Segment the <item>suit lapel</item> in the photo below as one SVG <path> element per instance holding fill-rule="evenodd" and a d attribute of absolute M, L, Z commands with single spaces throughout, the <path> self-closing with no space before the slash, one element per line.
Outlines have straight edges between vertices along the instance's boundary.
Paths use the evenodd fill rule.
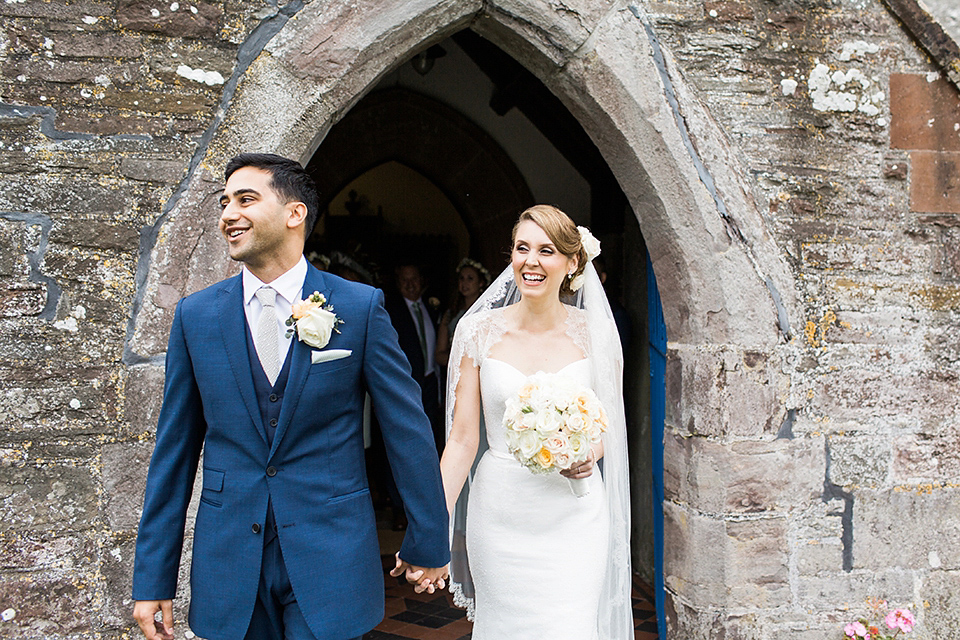
<path fill-rule="evenodd" d="M 246 344 L 246 323 L 243 302 L 243 290 L 241 276 L 236 276 L 226 282 L 224 287 L 219 291 L 217 300 L 223 344 L 243 402 L 261 437 L 267 442 L 267 437 L 260 413 L 253 381 L 250 360 Z"/>
<path fill-rule="evenodd" d="M 288 380 L 284 392 L 284 397 L 270 455 L 274 455 L 282 438 L 286 431 L 299 402 L 312 361 L 311 356 L 312 348 L 300 341 L 295 333 L 293 338 L 293 345 L 290 355 L 291 360 Z M 308 269 L 301 294 L 304 298 L 316 291 L 322 294 L 329 302 L 336 304 L 330 297 L 330 292 L 321 271 L 308 264 Z"/>

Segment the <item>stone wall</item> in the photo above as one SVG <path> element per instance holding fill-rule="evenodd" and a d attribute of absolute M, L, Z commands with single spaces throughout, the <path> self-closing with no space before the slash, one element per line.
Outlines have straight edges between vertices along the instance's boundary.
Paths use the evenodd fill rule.
<path fill-rule="evenodd" d="M 267 2 L 152 3 L 132 1 L 31 2 L 0 2 L 0 340 L 0 550 L 0 636 L 14 638 L 116 638 L 131 626 L 130 574 L 145 471 L 150 455 L 162 372 L 123 355 L 142 259 L 191 164 L 191 159 L 216 115 L 242 43 L 277 11 Z"/>
<path fill-rule="evenodd" d="M 804 315 L 793 322 L 795 336 L 768 359 L 675 350 L 673 372 L 668 371 L 668 420 L 673 428 L 665 443 L 667 462 L 667 535 L 685 537 L 685 544 L 668 549 L 668 577 L 679 627 L 698 631 L 681 637 L 770 638 L 782 633 L 809 639 L 836 636 L 843 621 L 865 611 L 864 600 L 871 595 L 910 607 L 922 617 L 924 637 L 948 638 L 960 615 L 954 597 L 960 576 L 960 546 L 955 535 L 958 471 L 960 293 L 956 241 L 960 195 L 956 150 L 960 139 L 960 95 L 879 3 L 786 2 L 777 4 L 708 2 L 651 6 L 660 37 L 675 56 L 676 70 L 690 80 L 737 148 L 751 176 L 752 191 L 796 277 Z M 731 432 L 718 406 L 733 406 L 759 423 L 777 403 L 788 412 L 784 421 L 751 433 Z M 677 380 L 696 385 L 696 404 Z M 721 401 L 725 393 L 737 398 L 740 406 Z"/>
<path fill-rule="evenodd" d="M 958 400 L 960 364 L 960 176 L 960 110 L 957 93 L 879 1 L 813 0 L 718 2 L 680 1 L 642 5 L 567 2 L 561 13 L 546 2 L 444 2 L 427 28 L 460 29 L 464 15 L 536 72 L 585 121 L 606 104 L 605 118 L 623 133 L 589 127 L 637 212 L 661 282 L 693 283 L 663 291 L 670 338 L 665 463 L 668 609 L 671 638 L 828 638 L 872 595 L 919 610 L 926 638 L 947 638 L 960 620 L 954 594 L 960 587 Z M 180 295 L 228 273 L 207 205 L 230 140 L 285 139 L 282 133 L 247 130 L 272 114 L 240 108 L 271 88 L 272 68 L 291 73 L 289 104 L 333 86 L 315 108 L 326 125 L 363 90 L 339 79 L 337 64 L 375 79 L 383 52 L 403 57 L 419 41 L 399 27 L 367 49 L 349 49 L 351 30 L 364 22 L 338 3 L 203 2 L 154 4 L 132 0 L 8 0 L 0 5 L 0 275 L 0 550 L 0 636 L 24 638 L 111 638 L 129 635 L 131 554 L 162 381 L 162 344 L 170 309 Z M 673 116 L 636 123 L 646 104 L 671 115 L 655 72 L 626 85 L 633 57 L 647 58 L 651 40 L 660 44 L 694 154 L 704 162 L 731 214 L 721 222 L 708 191 L 689 198 L 700 210 L 658 204 L 683 201 L 659 181 L 626 171 L 643 132 L 677 140 Z M 346 44 L 328 68 L 294 49 L 290 42 L 325 43 L 324 37 L 282 36 L 263 48 L 306 5 Z M 791 338 L 768 298 L 735 296 L 755 286 L 738 264 L 759 264 L 783 297 Z M 680 143 L 657 150 L 649 134 L 650 165 L 688 157 Z M 425 10 L 420 3 L 386 3 L 397 25 Z M 633 95 L 638 108 L 611 109 L 609 95 Z M 673 244 L 702 251 L 684 261 L 669 252 Z M 763 253 L 764 238 L 772 238 L 777 256 Z M 142 340 L 130 342 L 137 313 Z M 714 242 L 675 240 L 682 233 Z M 224 120 L 240 133 L 223 134 Z M 312 121 L 297 119 L 297 134 Z"/>

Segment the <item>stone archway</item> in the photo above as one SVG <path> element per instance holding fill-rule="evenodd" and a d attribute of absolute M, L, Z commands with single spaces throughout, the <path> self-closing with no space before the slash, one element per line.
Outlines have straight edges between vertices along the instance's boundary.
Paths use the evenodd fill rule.
<path fill-rule="evenodd" d="M 212 227 L 220 168 L 237 149 L 270 151 L 307 161 L 330 129 L 388 70 L 409 56 L 467 26 L 487 37 L 534 73 L 565 104 L 596 143 L 637 214 L 657 274 L 670 344 L 667 367 L 667 434 L 665 448 L 668 608 L 674 637 L 696 637 L 717 619 L 717 611 L 754 607 L 748 566 L 752 549 L 785 545 L 786 533 L 773 524 L 750 532 L 750 544 L 740 544 L 728 514 L 740 510 L 724 486 L 697 486 L 697 474 L 732 468 L 745 453 L 729 443 L 734 439 L 763 441 L 763 455 L 814 458 L 807 443 L 775 438 L 786 413 L 783 389 L 789 385 L 780 372 L 781 346 L 796 308 L 794 281 L 753 202 L 735 153 L 682 78 L 671 72 L 672 62 L 640 8 L 613 3 L 575 2 L 559 13 L 546 0 L 506 1 L 334 0 L 306 5 L 283 27 L 246 71 L 224 120 L 157 238 L 127 352 L 158 362 L 177 298 L 219 280 L 233 270 Z M 784 509 L 805 498 L 782 478 L 774 488 Z M 732 593 L 725 585 L 733 572 L 749 586 Z M 159 375 L 149 377 L 160 393 Z M 734 483 L 729 473 L 715 476 Z"/>

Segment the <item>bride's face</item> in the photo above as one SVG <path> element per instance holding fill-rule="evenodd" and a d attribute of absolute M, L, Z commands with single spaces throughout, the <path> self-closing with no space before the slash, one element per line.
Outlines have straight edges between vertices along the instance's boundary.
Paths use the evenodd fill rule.
<path fill-rule="evenodd" d="M 532 221 L 526 220 L 518 227 L 511 254 L 512 265 L 517 286 L 524 297 L 558 297 L 563 280 L 576 265 L 576 260 L 559 252 L 544 230 Z"/>

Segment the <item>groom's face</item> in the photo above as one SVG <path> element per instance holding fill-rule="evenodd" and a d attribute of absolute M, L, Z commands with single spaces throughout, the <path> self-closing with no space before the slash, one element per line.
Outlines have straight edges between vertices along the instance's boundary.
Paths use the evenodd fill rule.
<path fill-rule="evenodd" d="M 220 203 L 222 211 L 219 223 L 219 228 L 227 243 L 231 259 L 246 263 L 252 268 L 279 261 L 290 235 L 288 222 L 292 203 L 284 203 L 271 186 L 272 173 L 253 167 L 242 167 L 234 172 L 227 181 Z"/>

